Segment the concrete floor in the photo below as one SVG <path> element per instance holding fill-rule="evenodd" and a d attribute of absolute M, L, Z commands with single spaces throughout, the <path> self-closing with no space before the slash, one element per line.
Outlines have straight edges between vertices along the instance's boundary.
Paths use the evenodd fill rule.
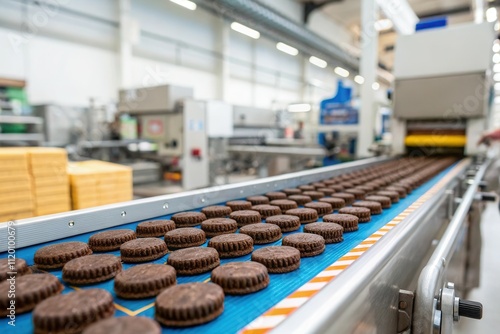
<path fill-rule="evenodd" d="M 498 208 L 498 203 L 490 203 L 483 214 L 481 227 L 482 231 L 483 244 L 481 262 L 481 278 L 480 287 L 471 291 L 468 297 L 471 300 L 477 301 L 483 304 L 483 320 L 475 320 L 462 317 L 459 322 L 455 327 L 454 333 L 462 334 L 481 333 L 479 334 L 500 333 L 500 243 L 498 242 L 500 235 L 500 216 Z"/>

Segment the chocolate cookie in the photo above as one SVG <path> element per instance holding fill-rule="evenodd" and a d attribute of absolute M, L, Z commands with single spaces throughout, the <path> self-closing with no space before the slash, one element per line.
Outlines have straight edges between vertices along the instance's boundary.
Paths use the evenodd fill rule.
<path fill-rule="evenodd" d="M 138 333 L 145 334 L 161 334 L 162 330 L 159 324 L 152 319 L 141 316 L 126 316 L 122 317 L 116 317 L 105 319 L 91 325 L 84 330 L 82 334 L 134 334 Z"/>
<path fill-rule="evenodd" d="M 118 250 L 122 244 L 126 242 L 131 240 L 136 239 L 136 234 L 133 230 L 125 229 L 118 230 L 111 230 L 102 232 L 92 235 L 89 239 L 88 243 L 93 252 L 104 252 L 109 251 Z"/>
<path fill-rule="evenodd" d="M 311 185 L 302 185 L 297 187 L 299 188 L 299 189 L 304 192 L 305 191 L 314 191 L 315 189 L 315 187 Z"/>
<path fill-rule="evenodd" d="M 31 274 L 31 270 L 28 266 L 25 260 L 18 258 L 14 260 L 5 258 L 0 260 L 0 283 L 8 278 L 12 275 L 16 275 L 17 278 L 23 275 Z M 10 260 L 10 265 L 9 263 Z"/>
<path fill-rule="evenodd" d="M 228 234 L 235 233 L 238 228 L 238 224 L 234 219 L 224 218 L 212 218 L 202 222 L 201 228 L 209 238 L 224 234 Z"/>
<path fill-rule="evenodd" d="M 182 212 L 180 213 L 174 214 L 171 219 L 175 222 L 177 228 L 186 227 L 192 227 L 200 225 L 203 221 L 207 219 L 207 218 L 204 213 L 200 212 Z"/>
<path fill-rule="evenodd" d="M 206 240 L 206 236 L 204 231 L 197 228 L 188 227 L 186 228 L 178 228 L 174 230 L 170 231 L 166 233 L 164 239 L 166 244 L 168 248 L 172 249 L 176 249 L 194 247 L 204 244 Z"/>
<path fill-rule="evenodd" d="M 33 316 L 34 332 L 42 334 L 73 334 L 80 333 L 87 327 L 93 323 L 113 316 L 115 309 L 112 295 L 108 292 L 102 289 L 83 289 L 66 294 L 53 296 L 39 303 L 33 312 Z"/>
<path fill-rule="evenodd" d="M 115 277 L 114 284 L 114 291 L 118 297 L 126 299 L 138 299 L 152 297 L 157 295 L 163 290 L 171 286 L 176 284 L 176 271 L 172 266 L 163 264 L 143 264 L 131 267 L 131 268 L 121 272 Z"/>
<path fill-rule="evenodd" d="M 211 281 L 216 284 L 222 287 L 224 293 L 234 295 L 242 295 L 251 293 L 262 290 L 268 286 L 270 281 L 267 268 L 263 265 L 257 262 L 248 261 L 246 262 L 232 262 L 219 267 L 213 270 L 211 274 Z"/>
<path fill-rule="evenodd" d="M 223 235 L 217 236 L 210 240 L 208 246 L 216 249 L 219 254 L 219 258 L 230 258 L 242 256 L 249 254 L 253 251 L 253 240 L 250 236 L 243 234 L 227 234 Z"/>
<path fill-rule="evenodd" d="M 168 253 L 168 249 L 166 243 L 162 239 L 156 238 L 142 238 L 129 241 L 121 245 L 120 250 L 121 258 L 123 262 L 128 263 L 133 263 L 153 261 L 162 257 Z"/>
<path fill-rule="evenodd" d="M 79 242 L 63 242 L 65 243 L 60 243 L 43 247 L 36 251 L 34 257 L 34 262 L 39 269 L 50 269 L 61 268 L 69 261 L 76 258 L 92 254 L 92 251 L 87 243 Z"/>
<path fill-rule="evenodd" d="M 239 210 L 241 211 L 232 212 L 230 216 L 230 218 L 236 221 L 238 225 L 238 227 L 240 227 L 251 224 L 261 223 L 262 219 L 262 218 L 259 212 L 251 210 Z"/>
<path fill-rule="evenodd" d="M 270 202 L 271 205 L 278 206 L 281 210 L 282 214 L 283 213 L 290 209 L 298 208 L 298 206 L 296 202 L 288 199 L 282 199 L 280 200 L 274 200 Z"/>
<path fill-rule="evenodd" d="M 339 210 L 340 215 L 341 214 L 350 214 L 358 217 L 359 219 L 358 223 L 362 223 L 369 222 L 371 219 L 370 209 L 362 207 L 347 207 Z"/>
<path fill-rule="evenodd" d="M 303 224 L 312 223 L 318 220 L 318 214 L 316 210 L 315 209 L 305 208 L 299 208 L 297 209 L 293 209 L 286 211 L 287 216 L 288 215 L 292 215 L 297 216 L 300 220 L 302 225 Z"/>
<path fill-rule="evenodd" d="M 284 193 L 288 196 L 293 195 L 299 195 L 303 192 L 299 189 L 297 188 L 287 188 L 280 191 Z"/>
<path fill-rule="evenodd" d="M 262 219 L 275 215 L 278 215 L 282 213 L 280 207 L 266 204 L 262 204 L 264 205 L 258 205 L 252 206 L 252 210 L 256 211 L 260 213 Z"/>
<path fill-rule="evenodd" d="M 349 214 L 331 214 L 323 217 L 323 222 L 326 223 L 334 223 L 338 224 L 342 226 L 344 230 L 344 234 L 346 232 L 351 232 L 356 231 L 358 230 L 358 226 L 359 218 L 356 216 Z"/>
<path fill-rule="evenodd" d="M 307 233 L 295 233 L 285 237 L 282 242 L 283 246 L 289 246 L 299 249 L 301 257 L 310 257 L 318 255 L 324 252 L 325 248 L 325 241 L 323 237 L 319 235 L 315 234 Z"/>
<path fill-rule="evenodd" d="M 375 201 L 360 201 L 353 203 L 352 207 L 364 207 L 370 209 L 370 213 L 373 215 L 381 214 L 382 212 L 382 207 L 380 203 Z"/>
<path fill-rule="evenodd" d="M 320 198 L 325 197 L 325 193 L 318 191 L 304 191 L 302 195 L 307 196 L 308 196 L 313 200 L 318 200 Z"/>
<path fill-rule="evenodd" d="M 344 181 L 339 184 L 343 187 L 345 188 L 343 189 L 349 189 L 355 187 L 354 183 L 348 181 Z"/>
<path fill-rule="evenodd" d="M 333 212 L 333 209 L 331 205 L 327 202 L 309 202 L 311 203 L 307 203 L 303 206 L 306 208 L 313 209 L 317 211 L 319 217 L 321 217 L 325 215 L 325 214 L 329 214 Z"/>
<path fill-rule="evenodd" d="M 332 189 L 336 192 L 343 192 L 345 188 L 342 185 L 338 184 L 331 184 L 327 186 L 329 187 L 328 188 Z"/>
<path fill-rule="evenodd" d="M 167 263 L 176 269 L 177 274 L 182 275 L 195 275 L 210 271 L 219 265 L 220 261 L 218 253 L 214 248 L 208 247 L 194 247 L 177 250 L 171 253 L 168 258 Z"/>
<path fill-rule="evenodd" d="M 150 220 L 152 221 L 147 221 L 139 223 L 136 228 L 136 234 L 138 238 L 157 237 L 163 237 L 165 233 L 175 229 L 175 222 L 171 220 Z"/>
<path fill-rule="evenodd" d="M 366 196 L 365 200 L 377 202 L 381 204 L 382 209 L 386 209 L 391 207 L 391 200 L 389 197 L 376 195 Z"/>
<path fill-rule="evenodd" d="M 266 219 L 266 223 L 271 224 L 277 225 L 281 229 L 282 233 L 287 232 L 295 231 L 299 229 L 301 225 L 300 218 L 296 216 L 292 215 L 275 215 L 277 216 L 273 216 Z"/>
<path fill-rule="evenodd" d="M 334 198 L 340 198 L 344 200 L 346 206 L 350 206 L 354 202 L 355 196 L 355 195 L 348 193 L 342 192 L 339 192 L 332 194 L 333 199 Z"/>
<path fill-rule="evenodd" d="M 316 189 L 322 188 L 326 187 L 326 184 L 322 182 L 316 182 L 309 184 L 314 187 Z"/>
<path fill-rule="evenodd" d="M 351 189 L 346 189 L 344 192 L 346 193 L 353 194 L 355 198 L 355 200 L 362 200 L 365 198 L 366 194 L 366 192 L 358 188 L 349 188 Z"/>
<path fill-rule="evenodd" d="M 244 226 L 240 229 L 240 233 L 249 235 L 254 241 L 254 244 L 263 244 L 270 243 L 276 241 L 280 239 L 282 235 L 281 230 L 277 225 L 271 224 L 253 224 Z"/>
<path fill-rule="evenodd" d="M 11 286 L 14 284 L 14 280 L 3 280 L 0 284 L 0 316 L 5 317 L 10 313 L 9 307 L 11 306 L 11 300 L 15 300 L 15 314 L 25 313 L 31 311 L 39 303 L 45 299 L 60 293 L 64 288 L 63 286 L 55 276 L 50 274 L 34 274 L 32 275 L 19 276 L 15 278 L 15 297 L 9 299 L 9 294 L 13 293 Z"/>
<path fill-rule="evenodd" d="M 287 199 L 295 201 L 298 205 L 298 206 L 302 206 L 307 203 L 311 202 L 312 200 L 310 196 L 302 195 L 291 195 L 287 197 L 289 198 Z"/>
<path fill-rule="evenodd" d="M 394 191 L 398 192 L 400 198 L 406 198 L 407 194 L 406 188 L 399 186 L 392 185 L 394 186 L 389 186 L 384 189 L 390 191 Z"/>
<path fill-rule="evenodd" d="M 359 185 L 354 188 L 354 189 L 358 189 L 364 192 L 366 196 L 367 195 L 373 193 L 374 189 L 374 187 L 365 184 L 363 185 Z"/>
<path fill-rule="evenodd" d="M 247 197 L 247 201 L 249 201 L 254 205 L 269 204 L 270 201 L 268 197 L 262 196 L 249 196 L 251 197 Z"/>
<path fill-rule="evenodd" d="M 317 201 L 327 203 L 331 205 L 333 210 L 337 210 L 343 207 L 345 207 L 346 204 L 344 199 L 340 198 L 332 197 L 324 197 L 326 198 L 321 198 Z"/>
<path fill-rule="evenodd" d="M 74 259 L 65 264 L 62 271 L 62 280 L 70 284 L 81 285 L 96 283 L 111 279 L 117 275 L 122 269 L 122 265 L 119 257 L 107 254 L 101 254 L 99 255 L 88 255 Z"/>
<path fill-rule="evenodd" d="M 248 210 L 252 207 L 252 203 L 248 201 L 240 200 L 235 200 L 237 201 L 232 201 L 226 202 L 226 206 L 230 207 L 232 211 L 247 210 Z"/>
<path fill-rule="evenodd" d="M 334 193 L 335 193 L 335 190 L 331 188 L 318 188 L 317 191 L 324 193 L 325 197 L 329 197 L 330 196 Z"/>
<path fill-rule="evenodd" d="M 341 225 L 333 223 L 313 223 L 305 226 L 303 232 L 316 234 L 322 236 L 325 240 L 326 244 L 334 243 L 338 243 L 343 241 L 343 228 Z"/>
<path fill-rule="evenodd" d="M 223 218 L 229 216 L 229 215 L 232 211 L 230 207 L 226 206 L 217 205 L 215 206 L 209 206 L 202 209 L 201 212 L 204 213 L 207 218 Z"/>
<path fill-rule="evenodd" d="M 252 261 L 258 262 L 262 264 L 267 267 L 269 273 L 287 273 L 295 270 L 299 268 L 301 255 L 299 250 L 293 247 L 285 246 L 271 246 L 255 250 L 252 254 Z"/>
<path fill-rule="evenodd" d="M 270 201 L 276 200 L 285 199 L 287 198 L 287 194 L 283 192 L 269 192 L 264 195 L 269 198 Z"/>
<path fill-rule="evenodd" d="M 156 298 L 155 305 L 155 319 L 163 325 L 173 327 L 187 327 L 206 323 L 218 317 L 224 311 L 224 293 L 221 287 L 212 283 L 188 283 L 174 286 L 165 290 Z"/>
<path fill-rule="evenodd" d="M 386 191 L 378 191 L 376 194 L 376 195 L 389 197 L 391 200 L 392 204 L 400 202 L 399 201 L 399 193 L 396 191 L 384 190 Z"/>

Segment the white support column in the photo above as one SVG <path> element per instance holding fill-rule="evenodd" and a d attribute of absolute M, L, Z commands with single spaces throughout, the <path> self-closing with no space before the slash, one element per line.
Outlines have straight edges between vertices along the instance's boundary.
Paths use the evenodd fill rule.
<path fill-rule="evenodd" d="M 221 55 L 219 71 L 218 75 L 219 77 L 219 90 L 218 94 L 220 100 L 227 102 L 229 99 L 230 68 L 228 59 L 229 55 L 230 43 L 230 28 L 228 24 L 222 16 L 219 21 L 218 27 L 220 34 L 219 46 L 217 50 Z"/>
<path fill-rule="evenodd" d="M 474 22 L 477 24 L 483 23 L 486 10 L 487 9 L 486 0 L 472 0 L 472 5 L 474 16 Z"/>
<path fill-rule="evenodd" d="M 119 3 L 119 60 L 120 88 L 131 88 L 132 81 L 131 77 L 132 63 L 132 35 L 133 26 L 130 13 L 131 9 L 131 5 L 130 0 L 120 0 Z"/>
<path fill-rule="evenodd" d="M 361 13 L 362 49 L 360 63 L 360 75 L 364 77 L 365 81 L 361 88 L 361 108 L 359 114 L 359 131 L 357 147 L 357 158 L 371 156 L 372 154 L 367 150 L 374 140 L 375 97 L 375 93 L 371 85 L 376 82 L 378 63 L 378 32 L 373 25 L 377 19 L 377 15 L 378 7 L 375 1 L 371 0 L 362 0 Z"/>

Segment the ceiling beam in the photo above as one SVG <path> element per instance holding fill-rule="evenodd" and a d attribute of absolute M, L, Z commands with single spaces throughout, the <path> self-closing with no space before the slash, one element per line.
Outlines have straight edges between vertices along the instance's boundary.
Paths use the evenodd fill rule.
<path fill-rule="evenodd" d="M 308 0 L 308 1 L 303 2 L 303 23 L 306 24 L 308 23 L 309 17 L 315 10 L 320 8 L 328 4 L 340 2 L 344 1 L 342 0 L 326 0 L 322 2 L 316 2 L 312 0 Z"/>

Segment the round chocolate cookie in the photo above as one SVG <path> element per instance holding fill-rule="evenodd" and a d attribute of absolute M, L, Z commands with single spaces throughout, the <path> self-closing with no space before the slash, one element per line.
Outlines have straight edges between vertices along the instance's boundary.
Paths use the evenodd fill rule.
<path fill-rule="evenodd" d="M 311 202 L 312 200 L 310 196 L 302 195 L 292 195 L 288 196 L 288 199 L 294 201 L 299 205 L 297 206 L 302 206 L 307 203 Z"/>
<path fill-rule="evenodd" d="M 303 192 L 299 189 L 297 188 L 287 188 L 280 191 L 284 193 L 288 196 L 293 195 L 299 195 Z"/>
<path fill-rule="evenodd" d="M 33 273 L 27 264 L 26 261 L 20 258 L 16 258 L 15 260 L 11 260 L 9 265 L 9 259 L 5 258 L 0 260 L 0 283 L 2 282 L 11 276 L 9 273 L 15 272 L 16 278 L 25 275 Z"/>
<path fill-rule="evenodd" d="M 358 188 L 348 188 L 350 189 L 346 189 L 344 192 L 349 194 L 353 194 L 355 198 L 355 200 L 362 200 L 365 198 L 366 194 L 366 192 Z"/>
<path fill-rule="evenodd" d="M 48 298 L 37 305 L 33 312 L 33 316 L 34 332 L 38 334 L 72 334 L 81 333 L 85 328 L 93 323 L 113 316 L 115 309 L 112 295 L 108 292 L 102 289 L 83 289 L 62 295 L 58 295 Z"/>
<path fill-rule="evenodd" d="M 345 188 L 342 185 L 338 184 L 331 184 L 327 186 L 329 187 L 328 188 L 332 189 L 336 192 L 343 192 Z"/>
<path fill-rule="evenodd" d="M 311 185 L 302 185 L 297 187 L 299 188 L 299 189 L 304 192 L 305 191 L 314 191 L 315 189 L 315 187 Z"/>
<path fill-rule="evenodd" d="M 237 201 L 232 201 L 226 202 L 226 206 L 230 207 L 232 211 L 247 210 L 248 210 L 252 207 L 252 203 L 248 201 L 240 200 L 235 200 Z"/>
<path fill-rule="evenodd" d="M 317 211 L 319 217 L 321 217 L 327 214 L 333 213 L 333 209 L 331 205 L 327 202 L 309 202 L 311 203 L 307 203 L 303 206 L 306 208 L 313 209 Z"/>
<path fill-rule="evenodd" d="M 318 214 L 316 210 L 315 209 L 307 208 L 299 208 L 297 209 L 293 209 L 286 211 L 287 216 L 288 215 L 293 215 L 299 217 L 301 224 L 306 224 L 316 222 L 318 219 Z"/>
<path fill-rule="evenodd" d="M 174 230 L 170 231 L 166 233 L 164 239 L 167 246 L 171 249 L 176 249 L 194 247 L 202 245 L 206 240 L 206 236 L 204 231 L 200 229 L 191 227 L 185 228 L 178 228 Z"/>
<path fill-rule="evenodd" d="M 180 212 L 182 213 L 177 213 L 172 216 L 171 218 L 175 223 L 177 228 L 186 227 L 192 227 L 200 225 L 203 221 L 207 219 L 207 218 L 204 213 L 200 212 Z"/>
<path fill-rule="evenodd" d="M 37 250 L 34 255 L 34 262 L 38 269 L 50 269 L 61 268 L 69 261 L 76 258 L 92 254 L 92 251 L 87 243 L 79 242 L 64 242 L 43 247 Z"/>
<path fill-rule="evenodd" d="M 259 212 L 251 210 L 239 210 L 241 211 L 232 212 L 230 216 L 230 218 L 236 221 L 238 225 L 238 227 L 240 227 L 251 224 L 261 223 L 262 219 L 262 218 Z"/>
<path fill-rule="evenodd" d="M 262 264 L 267 267 L 269 273 L 287 273 L 295 270 L 299 268 L 301 255 L 299 250 L 293 247 L 285 246 L 271 246 L 255 250 L 252 254 L 252 261 L 258 262 Z"/>
<path fill-rule="evenodd" d="M 381 214 L 382 212 L 382 207 L 380 203 L 375 201 L 369 201 L 363 200 L 365 201 L 358 201 L 352 204 L 354 205 L 351 206 L 356 207 L 364 207 L 370 209 L 370 213 L 373 215 Z"/>
<path fill-rule="evenodd" d="M 244 226 L 240 229 L 240 233 L 248 235 L 254 240 L 254 244 L 264 244 L 274 242 L 280 239 L 282 235 L 281 230 L 277 225 L 271 224 L 252 224 Z"/>
<path fill-rule="evenodd" d="M 320 198 L 325 197 L 325 193 L 318 191 L 304 191 L 302 195 L 307 196 L 308 196 L 313 200 L 318 200 Z"/>
<path fill-rule="evenodd" d="M 354 188 L 354 189 L 358 189 L 364 192 L 366 196 L 367 195 L 373 193 L 374 189 L 374 187 L 367 185 L 359 185 Z"/>
<path fill-rule="evenodd" d="M 337 210 L 343 207 L 345 207 L 346 204 L 344 199 L 340 198 L 332 197 L 324 197 L 326 198 L 321 198 L 317 201 L 322 202 L 324 202 L 330 204 L 333 210 Z"/>
<path fill-rule="evenodd" d="M 232 211 L 230 207 L 228 206 L 214 205 L 216 206 L 209 206 L 202 209 L 201 212 L 204 213 L 207 218 L 224 218 L 228 216 Z"/>
<path fill-rule="evenodd" d="M 367 208 L 363 207 L 346 207 L 339 210 L 340 215 L 341 214 L 348 214 L 356 216 L 359 218 L 359 223 L 363 223 L 368 222 L 371 220 L 371 210 Z"/>
<path fill-rule="evenodd" d="M 315 234 L 307 233 L 297 233 L 286 236 L 284 239 L 283 237 L 282 246 L 289 246 L 299 249 L 301 257 L 310 257 L 318 255 L 324 252 L 325 248 L 325 241 L 323 237 L 319 235 Z"/>
<path fill-rule="evenodd" d="M 131 268 L 121 272 L 115 277 L 114 284 L 114 291 L 118 297 L 126 299 L 138 299 L 152 297 L 157 295 L 163 290 L 171 286 L 176 284 L 176 271 L 172 266 L 163 264 L 143 264 L 131 267 Z"/>
<path fill-rule="evenodd" d="M 382 209 L 386 209 L 391 207 L 391 200 L 389 197 L 376 195 L 366 196 L 365 200 L 377 202 L 381 204 Z"/>
<path fill-rule="evenodd" d="M 296 202 L 288 199 L 282 199 L 278 200 L 274 200 L 270 202 L 271 205 L 278 206 L 281 210 L 282 213 L 284 213 L 288 210 L 291 209 L 298 208 L 298 206 Z"/>
<path fill-rule="evenodd" d="M 343 189 L 349 189 L 355 187 L 354 183 L 348 181 L 344 181 L 339 184 L 343 187 L 345 188 Z"/>
<path fill-rule="evenodd" d="M 157 237 L 163 237 L 165 233 L 175 229 L 175 222 L 171 220 L 150 220 L 152 221 L 147 221 L 139 223 L 136 228 L 136 234 L 138 238 Z"/>
<path fill-rule="evenodd" d="M 266 204 L 262 204 L 264 205 L 258 205 L 252 206 L 252 210 L 256 211 L 260 213 L 262 219 L 266 219 L 266 218 L 274 215 L 278 215 L 282 213 L 280 207 Z"/>
<path fill-rule="evenodd" d="M 194 247 L 177 250 L 171 253 L 168 258 L 167 263 L 168 264 L 175 268 L 178 275 L 195 275 L 210 271 L 219 265 L 220 261 L 218 253 L 214 248 L 208 247 Z"/>
<path fill-rule="evenodd" d="M 225 218 L 213 218 L 205 221 L 201 223 L 201 228 L 209 238 L 224 234 L 228 234 L 235 233 L 238 228 L 237 222 L 233 219 Z"/>
<path fill-rule="evenodd" d="M 93 252 L 104 252 L 109 251 L 118 250 L 122 244 L 126 242 L 131 240 L 136 239 L 136 234 L 133 230 L 125 229 L 121 229 L 117 230 L 111 230 L 102 232 L 92 235 L 89 239 L 88 243 Z"/>
<path fill-rule="evenodd" d="M 162 239 L 156 238 L 141 238 L 139 239 L 131 240 L 121 245 L 120 250 L 121 258 L 123 262 L 128 263 L 133 263 L 153 261 L 162 257 L 168 253 L 168 249 L 166 243 Z"/>
<path fill-rule="evenodd" d="M 314 187 L 315 187 L 315 189 L 323 188 L 326 187 L 326 184 L 322 182 L 316 182 L 309 184 Z"/>
<path fill-rule="evenodd" d="M 8 308 L 11 306 L 10 301 L 15 299 L 15 314 L 25 313 L 31 311 L 39 303 L 43 300 L 60 293 L 65 288 L 53 274 L 34 274 L 32 275 L 18 276 L 15 280 L 15 289 L 13 293 L 11 286 L 14 282 L 5 280 L 0 283 L 0 316 L 5 317 L 10 314 L 10 310 Z M 8 295 L 14 293 L 15 293 L 15 297 L 11 299 Z"/>
<path fill-rule="evenodd" d="M 329 197 L 330 196 L 334 193 L 335 193 L 335 190 L 331 188 L 318 188 L 317 191 L 324 193 L 325 197 Z"/>
<path fill-rule="evenodd" d="M 376 195 L 389 197 L 391 200 L 391 202 L 392 204 L 400 202 L 399 201 L 399 193 L 396 191 L 384 190 L 386 191 L 378 191 L 376 194 Z"/>
<path fill-rule="evenodd" d="M 111 279 L 117 275 L 122 269 L 122 265 L 119 257 L 107 254 L 102 254 L 100 255 L 90 255 L 74 259 L 65 264 L 62 271 L 62 280 L 70 284 L 81 285 L 96 283 Z"/>
<path fill-rule="evenodd" d="M 275 215 L 277 216 L 273 216 L 266 219 L 266 223 L 271 224 L 278 225 L 276 226 L 280 227 L 282 233 L 287 232 L 295 231 L 299 229 L 301 225 L 299 217 L 292 215 Z"/>
<path fill-rule="evenodd" d="M 285 199 L 287 198 L 287 194 L 283 192 L 269 192 L 264 195 L 269 198 L 270 201 L 276 200 Z"/>
<path fill-rule="evenodd" d="M 155 319 L 163 325 L 171 327 L 185 327 L 199 325 L 210 321 L 218 317 L 224 311 L 224 293 L 222 288 L 218 285 L 211 283 L 188 283 L 174 286 L 165 290 L 156 298 L 155 305 Z"/>
<path fill-rule="evenodd" d="M 246 262 L 234 262 L 223 265 L 213 270 L 211 274 L 211 281 L 216 284 L 222 287 L 224 293 L 234 295 L 242 295 L 251 293 L 262 290 L 268 286 L 270 282 L 267 268 L 263 265 L 257 262 L 248 261 Z"/>
<path fill-rule="evenodd" d="M 348 193 L 343 192 L 339 192 L 332 194 L 333 199 L 334 198 L 340 198 L 344 200 L 345 201 L 345 205 L 348 206 L 352 205 L 355 199 L 355 195 Z"/>
<path fill-rule="evenodd" d="M 220 235 L 213 238 L 209 241 L 208 247 L 211 247 L 217 250 L 220 258 L 230 258 L 242 256 L 249 254 L 253 251 L 253 240 L 250 236 L 243 234 L 226 234 L 224 235 Z"/>
<path fill-rule="evenodd" d="M 82 334 L 134 334 L 138 333 L 145 334 L 161 334 L 162 330 L 159 324 L 152 319 L 141 316 L 126 316 L 122 317 L 116 317 L 105 319 L 91 325 L 84 330 Z"/>
<path fill-rule="evenodd" d="M 270 201 L 268 197 L 264 196 L 250 196 L 249 198 L 248 196 L 246 200 L 251 202 L 253 204 L 251 205 L 269 204 Z"/>
<path fill-rule="evenodd" d="M 343 227 L 343 232 L 348 232 L 357 231 L 358 229 L 358 224 L 359 218 L 356 216 L 349 214 L 330 214 L 332 215 L 327 215 L 323 217 L 323 223 L 334 223 L 339 225 Z"/>
<path fill-rule="evenodd" d="M 407 194 L 407 192 L 405 188 L 404 187 L 392 185 L 385 188 L 385 190 L 391 191 L 395 191 L 398 192 L 400 198 L 406 198 Z"/>
<path fill-rule="evenodd" d="M 326 244 L 334 243 L 338 243 L 343 241 L 343 228 L 341 225 L 333 223 L 313 223 L 305 226 L 303 232 L 316 234 L 322 236 L 325 240 Z"/>

